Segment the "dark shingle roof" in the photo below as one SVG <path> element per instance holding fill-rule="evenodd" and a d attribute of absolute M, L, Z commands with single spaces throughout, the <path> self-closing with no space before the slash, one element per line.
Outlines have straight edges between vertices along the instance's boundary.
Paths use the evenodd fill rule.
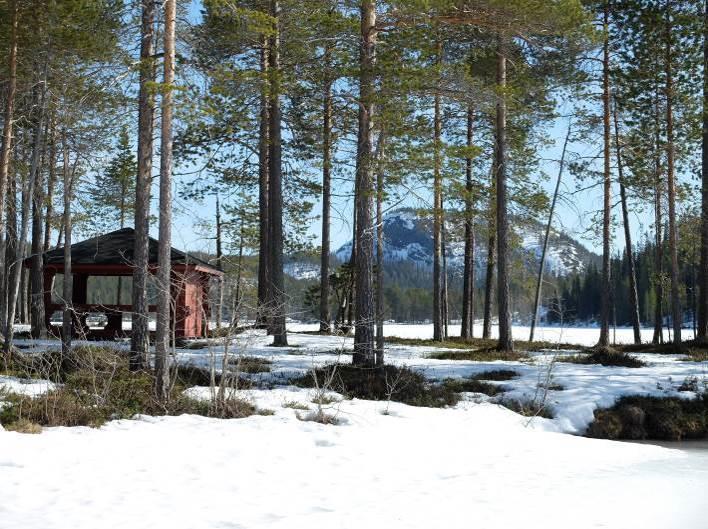
<path fill-rule="evenodd" d="M 133 255 L 135 236 L 134 228 L 124 228 L 106 234 L 79 242 L 71 245 L 71 252 L 72 264 L 119 265 L 126 264 L 130 265 L 134 263 Z M 196 264 L 218 272 L 218 268 L 199 258 L 176 249 L 172 248 L 171 252 L 173 264 Z M 64 263 L 64 248 L 59 248 L 45 253 L 44 258 L 47 265 L 55 264 L 60 265 Z M 149 237 L 149 264 L 158 264 L 158 241 Z"/>

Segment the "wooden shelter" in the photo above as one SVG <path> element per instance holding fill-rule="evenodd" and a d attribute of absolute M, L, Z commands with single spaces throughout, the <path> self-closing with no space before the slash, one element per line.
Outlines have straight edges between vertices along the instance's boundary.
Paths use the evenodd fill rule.
<path fill-rule="evenodd" d="M 73 288 L 72 305 L 76 315 L 74 323 L 76 333 L 87 338 L 112 338 L 123 335 L 122 325 L 123 313 L 132 311 L 132 304 L 88 303 L 88 280 L 90 276 L 133 276 L 134 228 L 125 228 L 71 245 L 71 267 L 73 278 Z M 220 278 L 224 275 L 218 268 L 200 259 L 172 247 L 172 288 L 174 333 L 176 338 L 193 338 L 205 336 L 210 312 L 208 291 L 211 278 Z M 45 322 L 49 330 L 51 315 L 58 310 L 63 310 L 63 305 L 52 301 L 52 289 L 55 275 L 64 273 L 64 248 L 59 248 L 44 253 L 44 288 Z M 149 237 L 149 266 L 152 273 L 156 272 L 158 260 L 158 241 Z M 92 313 L 104 313 L 108 324 L 102 329 L 90 328 L 85 319 Z M 149 305 L 149 312 L 156 312 L 156 305 Z M 28 258 L 24 266 L 31 265 Z"/>

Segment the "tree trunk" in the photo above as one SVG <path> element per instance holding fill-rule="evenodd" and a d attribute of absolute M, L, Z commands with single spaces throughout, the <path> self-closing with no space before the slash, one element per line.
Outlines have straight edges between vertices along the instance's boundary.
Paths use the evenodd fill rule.
<path fill-rule="evenodd" d="M 260 65 L 262 84 L 260 94 L 259 157 L 259 245 L 258 268 L 258 307 L 255 325 L 269 327 L 268 320 L 269 304 L 271 300 L 270 291 L 270 262 L 271 252 L 269 242 L 270 227 L 269 220 L 269 162 L 268 164 L 270 139 L 269 128 L 268 83 L 269 44 L 265 36 L 261 42 Z"/>
<path fill-rule="evenodd" d="M 442 227 L 442 306 L 443 328 L 443 336 L 446 341 L 449 336 L 449 309 L 448 286 L 447 250 L 447 235 L 444 218 L 443 220 Z"/>
<path fill-rule="evenodd" d="M 222 236 L 220 206 L 219 197 L 218 192 L 215 197 L 216 201 L 216 265 L 219 270 L 223 269 Z M 221 329 L 223 316 L 224 288 L 223 278 L 218 279 L 218 285 L 216 319 L 216 328 Z"/>
<path fill-rule="evenodd" d="M 703 75 L 702 126 L 701 163 L 702 167 L 701 186 L 701 235 L 699 281 L 698 319 L 697 340 L 704 343 L 708 341 L 708 0 L 705 0 L 703 26 Z"/>
<path fill-rule="evenodd" d="M 663 226 L 662 203 L 662 188 L 663 184 L 661 170 L 661 150 L 659 114 L 660 114 L 660 108 L 659 85 L 657 80 L 655 87 L 655 105 L 654 110 L 655 132 L 655 173 L 654 177 L 655 185 L 655 241 L 656 242 L 654 280 L 655 296 L 656 300 L 654 318 L 654 330 L 652 339 L 652 343 L 656 344 L 663 343 L 663 241 L 662 232 Z"/>
<path fill-rule="evenodd" d="M 64 245 L 64 263 L 63 286 L 63 313 L 62 336 L 62 357 L 67 358 L 71 352 L 73 328 L 72 320 L 73 310 L 72 300 L 73 296 L 73 280 L 71 250 L 72 236 L 71 202 L 72 194 L 72 180 L 69 161 L 69 149 L 66 134 L 66 130 L 62 130 L 63 171 L 64 199 L 64 208 L 63 217 L 65 244 Z"/>
<path fill-rule="evenodd" d="M 496 112 L 496 144 L 497 166 L 496 185 L 497 199 L 496 203 L 497 221 L 497 266 L 499 331 L 498 350 L 503 351 L 513 351 L 513 345 L 511 323 L 511 315 L 509 301 L 509 286 L 507 192 L 506 145 L 506 96 L 504 92 L 506 88 L 506 65 L 505 48 L 502 35 L 498 39 L 497 62 L 497 86 L 499 90 Z"/>
<path fill-rule="evenodd" d="M 322 229 L 321 252 L 320 285 L 320 332 L 330 332 L 330 319 L 329 296 L 330 292 L 329 277 L 330 242 L 331 176 L 332 91 L 332 82 L 327 78 L 324 86 L 323 109 L 322 182 Z M 325 64 L 329 65 L 329 48 L 325 49 Z"/>
<path fill-rule="evenodd" d="M 269 178 L 269 208 L 271 264 L 271 296 L 273 300 L 271 316 L 271 326 L 274 346 L 287 346 L 284 281 L 283 270 L 283 224 L 282 174 L 281 112 L 280 107 L 280 35 L 279 28 L 275 27 L 275 33 L 270 39 L 269 69 L 270 73 L 270 111 Z M 280 24 L 279 0 L 271 0 L 271 15 L 275 20 L 276 26 Z"/>
<path fill-rule="evenodd" d="M 4 323 L 7 311 L 6 296 L 6 281 L 5 272 L 6 266 L 5 215 L 7 196 L 9 165 L 12 145 L 14 110 L 17 79 L 16 68 L 17 70 L 18 12 L 16 0 L 9 0 L 9 11 L 11 15 L 10 26 L 10 37 L 8 59 L 8 78 L 6 91 L 2 140 L 0 147 L 0 290 L 2 294 L 0 298 L 0 322 Z"/>
<path fill-rule="evenodd" d="M 614 117 L 616 153 L 619 182 L 625 241 L 629 272 L 630 305 L 634 339 L 634 344 L 641 344 L 641 335 L 640 316 L 636 276 L 636 269 L 632 245 L 626 190 L 624 182 L 622 156 L 619 135 L 618 115 L 615 103 Z"/>
<path fill-rule="evenodd" d="M 473 160 L 469 155 L 466 159 L 465 215 L 465 247 L 463 281 L 462 318 L 461 335 L 462 339 L 469 339 L 473 337 L 474 315 L 474 288 L 475 270 L 474 256 L 475 250 L 474 209 L 473 195 L 474 191 L 473 170 Z M 470 105 L 467 112 L 467 130 L 466 145 L 468 149 L 472 149 L 473 143 L 474 111 Z"/>
<path fill-rule="evenodd" d="M 373 286 L 374 242 L 373 209 L 374 190 L 373 175 L 372 136 L 375 88 L 375 75 L 374 71 L 376 36 L 376 0 L 361 0 L 361 24 L 359 92 L 358 131 L 356 188 L 355 192 L 356 228 L 356 242 L 357 252 L 355 266 L 355 329 L 353 365 L 373 366 L 376 362 L 374 343 L 374 334 L 375 308 Z"/>
<path fill-rule="evenodd" d="M 492 184 L 490 191 L 490 208 L 488 220 L 488 236 L 487 257 L 485 283 L 485 293 L 483 323 L 483 339 L 491 339 L 492 314 L 492 304 L 494 275 L 496 263 L 496 225 L 495 218 L 496 202 L 495 198 L 496 194 L 496 166 L 493 171 Z"/>
<path fill-rule="evenodd" d="M 34 191 L 32 199 L 32 231 L 31 254 L 30 283 L 30 310 L 31 336 L 36 339 L 47 337 L 47 331 L 45 324 L 43 251 L 45 245 L 43 240 L 44 230 L 44 224 L 43 213 L 45 200 L 43 171 L 40 166 L 35 173 L 34 186 Z M 45 138 L 48 134 L 48 126 L 45 132 Z"/>
<path fill-rule="evenodd" d="M 675 174 L 674 159 L 675 155 L 674 136 L 673 109 L 674 88 L 673 79 L 673 69 L 672 30 L 670 18 L 670 0 L 666 1 L 666 63 L 665 68 L 666 84 L 665 88 L 666 104 L 667 176 L 669 219 L 669 245 L 671 273 L 671 301 L 673 332 L 673 341 L 676 345 L 681 343 L 682 315 L 679 294 L 678 239 L 678 230 L 676 220 L 675 191 Z"/>
<path fill-rule="evenodd" d="M 56 134 L 54 120 L 52 119 L 51 127 L 49 137 L 49 149 L 48 176 L 45 219 L 43 252 L 49 251 L 51 244 L 51 224 L 53 213 L 53 209 L 54 191 L 56 183 L 56 162 L 57 158 L 56 147 Z"/>
<path fill-rule="evenodd" d="M 611 302 L 610 295 L 611 287 L 610 280 L 611 240 L 611 177 L 610 154 L 610 96 L 609 73 L 609 39 L 608 35 L 609 23 L 609 0 L 605 0 L 603 18 L 604 37 L 603 46 L 603 93 L 602 97 L 603 109 L 604 155 L 603 190 L 603 248 L 601 294 L 601 327 L 599 340 L 597 345 L 601 347 L 609 347 L 609 330 L 611 311 Z"/>
<path fill-rule="evenodd" d="M 386 143 L 386 132 L 383 126 L 379 134 L 377 153 L 377 178 L 376 201 L 376 297 L 375 301 L 376 305 L 376 365 L 383 365 L 384 347 L 384 331 L 383 327 L 384 319 L 384 224 L 383 209 L 385 178 L 385 171 L 386 155 L 385 151 Z"/>
<path fill-rule="evenodd" d="M 439 79 L 434 96 L 434 127 L 433 148 L 434 156 L 433 179 L 433 316 L 433 341 L 442 341 L 444 333 L 443 322 L 443 290 L 442 267 L 442 230 L 443 218 L 442 195 L 441 154 L 441 132 L 442 124 Z M 436 43 L 436 65 L 439 69 L 441 61 L 442 45 L 439 39 Z"/>
<path fill-rule="evenodd" d="M 34 183 L 38 179 L 37 172 L 41 171 L 40 157 L 43 149 L 43 135 L 46 104 L 46 68 L 45 77 L 36 89 L 38 93 L 37 97 L 38 109 L 33 134 L 33 144 L 29 175 L 23 185 L 22 196 L 21 226 L 17 246 L 17 255 L 10 271 L 8 285 L 8 302 L 6 326 L 5 355 L 9 356 L 12 345 L 17 300 L 20 292 L 21 274 L 26 254 L 33 194 L 34 194 Z M 23 301 L 27 298 L 23 296 Z"/>
<path fill-rule="evenodd" d="M 171 346 L 172 296 L 171 266 L 172 212 L 172 180 L 173 146 L 172 134 L 173 122 L 173 94 L 175 71 L 175 34 L 176 0 L 165 0 L 164 9 L 164 68 L 161 113 L 161 141 L 160 174 L 158 261 L 157 281 L 158 285 L 157 302 L 157 318 L 155 352 L 155 395 L 162 403 L 168 400 L 170 385 L 170 373 L 168 357 Z"/>
<path fill-rule="evenodd" d="M 545 260 L 547 252 L 553 218 L 565 164 L 565 159 L 568 145 L 571 133 L 571 126 L 569 125 L 562 151 L 559 167 L 559 171 L 553 196 L 549 213 L 548 223 L 546 227 L 537 280 L 533 314 L 530 331 L 529 341 L 533 343 L 534 339 L 535 329 L 537 325 L 541 300 L 543 278 L 545 267 Z"/>
<path fill-rule="evenodd" d="M 149 330 L 147 289 L 148 291 L 149 229 L 150 189 L 152 181 L 153 136 L 155 105 L 153 86 L 155 79 L 154 49 L 155 45 L 154 27 L 156 15 L 156 0 L 142 0 L 142 24 L 141 29 L 139 106 L 138 111 L 138 166 L 136 182 L 135 219 L 134 225 L 135 233 L 132 310 L 132 321 L 130 367 L 134 372 L 148 367 Z"/>

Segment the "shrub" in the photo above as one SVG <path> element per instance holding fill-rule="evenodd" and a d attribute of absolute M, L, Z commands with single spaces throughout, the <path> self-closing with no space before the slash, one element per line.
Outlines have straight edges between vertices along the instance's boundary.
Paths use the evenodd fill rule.
<path fill-rule="evenodd" d="M 465 351 L 442 351 L 429 354 L 426 358 L 441 360 L 466 361 L 489 362 L 501 360 L 506 361 L 520 361 L 529 360 L 530 358 L 525 352 L 507 352 L 499 351 L 494 348 Z"/>
<path fill-rule="evenodd" d="M 448 378 L 443 381 L 443 385 L 449 390 L 457 393 L 466 392 L 485 394 L 489 396 L 494 396 L 504 391 L 501 387 L 475 378 L 465 378 L 459 379 Z"/>
<path fill-rule="evenodd" d="M 318 368 L 302 376 L 291 380 L 291 383 L 300 387 L 311 388 L 318 387 L 314 380 L 320 381 L 332 379 L 333 383 L 330 389 L 338 392 L 349 398 L 357 398 L 371 400 L 391 400 L 415 406 L 442 407 L 455 405 L 459 400 L 459 395 L 453 390 L 443 384 L 436 384 L 426 379 L 424 375 L 408 368 L 389 365 L 371 368 L 363 368 L 349 364 L 334 364 Z M 333 377 L 332 370 L 336 370 Z"/>
<path fill-rule="evenodd" d="M 246 356 L 240 355 L 229 358 L 229 364 L 244 373 L 254 374 L 257 373 L 270 372 L 272 363 L 272 361 L 264 358 L 253 356 Z"/>
<path fill-rule="evenodd" d="M 524 401 L 516 399 L 508 399 L 504 398 L 498 401 L 501 405 L 523 416 L 530 417 L 541 417 L 551 419 L 554 417 L 553 410 L 543 402 L 537 402 L 532 400 Z"/>
<path fill-rule="evenodd" d="M 518 377 L 519 373 L 513 370 L 505 369 L 496 369 L 498 370 L 493 370 L 481 372 L 474 375 L 471 378 L 475 380 L 504 381 L 511 380 Z"/>
<path fill-rule="evenodd" d="M 635 368 L 640 368 L 646 365 L 643 361 L 627 353 L 613 350 L 609 348 L 603 348 L 592 351 L 587 354 L 569 356 L 565 356 L 558 358 L 558 362 L 566 362 L 580 364 L 597 364 L 605 366 L 613 366 Z"/>
<path fill-rule="evenodd" d="M 287 401 L 282 404 L 282 407 L 292 409 L 304 411 L 307 411 L 311 408 L 305 404 L 297 401 L 291 400 L 292 401 Z"/>
<path fill-rule="evenodd" d="M 693 438 L 703 438 L 708 436 L 708 395 L 702 395 L 694 399 L 685 399 L 674 397 L 660 397 L 638 396 L 622 397 L 613 407 L 594 411 L 594 420 L 588 428 L 585 435 L 589 437 L 612 439 L 633 439 L 677 440 Z"/>

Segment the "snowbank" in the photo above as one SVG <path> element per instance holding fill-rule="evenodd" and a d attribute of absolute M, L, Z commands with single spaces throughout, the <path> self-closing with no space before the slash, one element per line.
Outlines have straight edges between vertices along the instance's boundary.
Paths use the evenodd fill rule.
<path fill-rule="evenodd" d="M 708 457 L 652 446 L 585 439 L 524 428 L 525 419 L 493 404 L 467 404 L 448 410 L 417 408 L 392 403 L 389 416 L 380 413 L 385 404 L 353 400 L 336 404 L 343 425 L 329 426 L 297 420 L 295 411 L 281 406 L 288 401 L 310 402 L 310 393 L 292 388 L 249 393 L 251 398 L 276 410 L 276 415 L 236 420 L 220 420 L 189 416 L 111 422 L 99 430 L 84 428 L 51 428 L 36 436 L 0 431 L 0 525 L 3 529 L 164 528 L 380 528 L 556 528 L 704 528 L 705 489 L 708 484 Z"/>

